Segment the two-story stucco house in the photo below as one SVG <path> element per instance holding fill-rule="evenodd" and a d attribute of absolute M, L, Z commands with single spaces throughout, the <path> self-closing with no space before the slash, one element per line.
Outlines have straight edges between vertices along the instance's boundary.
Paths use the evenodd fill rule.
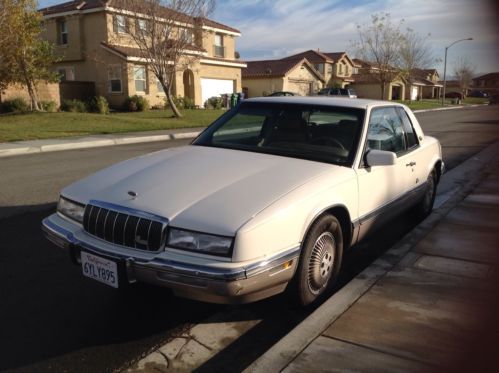
<path fill-rule="evenodd" d="M 356 92 L 359 98 L 369 98 L 387 100 L 404 100 L 406 93 L 406 81 L 402 73 L 395 68 L 383 69 L 374 63 L 355 58 L 353 61 L 357 67 L 357 73 L 353 74 L 354 84 L 352 85 Z M 381 87 L 381 80 L 384 79 L 384 91 Z"/>
<path fill-rule="evenodd" d="M 45 28 L 43 37 L 56 45 L 56 52 L 61 57 L 55 68 L 61 74 L 61 80 L 91 82 L 95 84 L 94 94 L 104 96 L 113 107 L 120 107 L 128 96 L 139 95 L 146 97 L 152 105 L 163 104 L 165 95 L 157 79 L 147 66 L 147 60 L 141 54 L 138 47 L 127 34 L 129 25 L 141 27 L 136 13 L 127 12 L 121 0 L 76 0 L 39 10 L 43 13 Z M 186 22 L 179 25 L 179 31 L 192 34 L 192 44 L 183 52 L 190 57 L 178 65 L 173 90 L 174 95 L 190 97 L 196 105 L 202 106 L 208 98 L 221 94 L 241 91 L 241 69 L 247 65 L 236 58 L 235 41 L 241 35 L 238 30 L 203 17 L 194 18 L 188 17 Z"/>
<path fill-rule="evenodd" d="M 441 97 L 442 84 L 439 83 L 439 75 L 437 69 L 419 69 L 417 68 L 412 70 L 407 83 L 406 92 L 406 99 L 416 100 L 419 99 L 433 99 Z"/>
<path fill-rule="evenodd" d="M 353 61 L 348 56 L 345 52 L 322 52 L 318 50 L 310 50 L 283 58 L 283 60 L 289 60 L 306 58 L 324 77 L 326 87 L 332 87 L 345 88 L 354 82 L 352 74 L 356 73 L 357 68 Z"/>
<path fill-rule="evenodd" d="M 268 94 L 277 91 L 291 91 L 303 95 L 314 94 L 322 87 L 332 87 L 345 88 L 354 82 L 352 75 L 357 72 L 357 67 L 345 52 L 324 52 L 310 50 L 276 60 L 264 60 L 248 62 L 248 67 L 243 70 L 243 86 L 247 89 L 250 96 Z"/>

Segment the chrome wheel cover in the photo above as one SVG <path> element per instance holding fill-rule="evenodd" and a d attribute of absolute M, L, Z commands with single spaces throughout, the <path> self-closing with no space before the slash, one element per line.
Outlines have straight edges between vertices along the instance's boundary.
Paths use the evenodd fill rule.
<path fill-rule="evenodd" d="M 332 274 L 335 258 L 335 241 L 333 235 L 329 232 L 324 232 L 316 240 L 312 249 L 308 267 L 307 279 L 309 290 L 314 294 L 320 293 L 326 286 Z"/>

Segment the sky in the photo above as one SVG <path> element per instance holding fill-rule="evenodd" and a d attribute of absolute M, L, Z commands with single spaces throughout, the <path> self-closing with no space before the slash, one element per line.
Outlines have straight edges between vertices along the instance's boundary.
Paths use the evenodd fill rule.
<path fill-rule="evenodd" d="M 242 35 L 236 41 L 236 48 L 243 60 L 276 59 L 306 50 L 315 49 L 326 52 L 337 52 L 346 51 L 351 57 L 355 57 L 352 42 L 358 40 L 357 25 L 369 25 L 373 13 L 390 13 L 393 23 L 403 20 L 403 30 L 408 27 L 423 35 L 429 34 L 428 43 L 435 59 L 433 67 L 438 69 L 443 77 L 443 71 L 445 47 L 457 40 L 472 37 L 472 41 L 459 42 L 448 49 L 447 72 L 451 76 L 455 65 L 460 58 L 468 59 L 476 73 L 499 72 L 499 7 L 491 0 L 301 0 L 217 0 L 215 9 L 209 18 L 240 30 Z M 61 3 L 64 0 L 39 0 L 40 7 Z"/>

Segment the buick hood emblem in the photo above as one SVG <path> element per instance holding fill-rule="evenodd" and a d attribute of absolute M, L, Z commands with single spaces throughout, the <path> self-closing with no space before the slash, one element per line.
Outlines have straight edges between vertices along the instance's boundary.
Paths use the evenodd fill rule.
<path fill-rule="evenodd" d="M 133 191 L 128 191 L 128 195 L 135 199 L 138 195 L 138 193 Z"/>

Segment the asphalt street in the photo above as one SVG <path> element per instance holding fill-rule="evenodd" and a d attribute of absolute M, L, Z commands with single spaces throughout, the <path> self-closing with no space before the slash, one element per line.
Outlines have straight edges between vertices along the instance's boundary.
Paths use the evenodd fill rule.
<path fill-rule="evenodd" d="M 80 268 L 71 265 L 66 253 L 44 240 L 40 230 L 40 220 L 54 211 L 59 190 L 64 186 L 94 171 L 122 160 L 168 147 L 183 145 L 188 141 L 164 142 L 0 158 L 0 370 L 41 371 L 112 371 L 125 367 L 128 363 L 215 313 L 238 315 L 237 310 L 244 310 L 242 318 L 257 318 L 262 320 L 256 327 L 205 365 L 202 370 L 223 370 L 228 366 L 235 371 L 245 367 L 291 329 L 311 311 L 291 308 L 285 297 L 281 296 L 246 306 L 224 306 L 201 303 L 173 297 L 167 290 L 143 286 L 123 291 L 117 291 L 82 277 Z M 417 115 L 426 134 L 437 137 L 441 142 L 447 167 L 451 169 L 499 138 L 499 108 L 495 106 L 423 113 Z M 346 283 L 389 247 L 414 227 L 414 221 L 405 215 L 347 254 L 339 286 Z"/>

